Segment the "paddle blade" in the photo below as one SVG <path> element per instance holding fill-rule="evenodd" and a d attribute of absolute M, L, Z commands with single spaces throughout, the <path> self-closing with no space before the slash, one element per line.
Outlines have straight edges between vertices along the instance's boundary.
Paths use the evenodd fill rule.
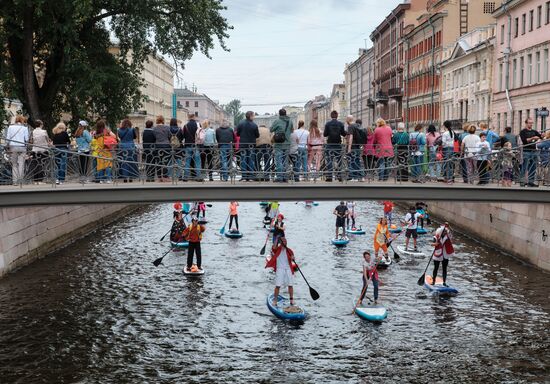
<path fill-rule="evenodd" d="M 425 280 L 425 272 L 418 280 L 417 285 L 422 286 L 424 284 Z"/>
<path fill-rule="evenodd" d="M 266 249 L 266 244 L 264 244 L 264 246 L 262 248 L 260 252 L 260 255 L 265 255 Z"/>
<path fill-rule="evenodd" d="M 221 234 L 219 235 L 224 235 L 225 231 L 225 226 L 221 228 L 219 232 Z"/>
<path fill-rule="evenodd" d="M 320 297 L 320 296 L 316 290 L 311 287 L 309 287 L 310 294 L 313 300 L 315 301 L 319 299 Z"/>
<path fill-rule="evenodd" d="M 161 258 L 156 259 L 153 263 L 155 267 L 157 267 L 162 263 L 163 257 L 159 257 Z"/>
<path fill-rule="evenodd" d="M 394 253 L 394 259 L 396 259 L 396 261 L 400 260 L 400 256 L 392 247 L 392 249 Z"/>

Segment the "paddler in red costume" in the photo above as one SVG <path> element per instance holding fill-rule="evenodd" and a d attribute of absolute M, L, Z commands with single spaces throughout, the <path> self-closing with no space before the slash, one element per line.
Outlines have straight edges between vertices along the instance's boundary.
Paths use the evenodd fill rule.
<path fill-rule="evenodd" d="M 170 241 L 177 243 L 185 241 L 185 237 L 183 236 L 183 232 L 186 228 L 185 220 L 182 213 L 181 208 L 182 210 L 182 205 L 179 201 L 174 204 L 174 208 L 173 217 L 174 219 L 170 233 Z"/>
<path fill-rule="evenodd" d="M 442 263 L 443 285 L 446 286 L 447 270 L 448 263 L 451 256 L 454 255 L 454 248 L 452 242 L 452 234 L 450 230 L 449 223 L 445 221 L 445 224 L 441 226 L 436 230 L 434 238 L 434 243 L 431 245 L 435 247 L 433 255 L 434 266 L 432 279 L 433 277 L 432 285 L 435 284 L 440 263 Z"/>
<path fill-rule="evenodd" d="M 276 307 L 280 289 L 283 286 L 287 286 L 290 300 L 290 305 L 294 305 L 293 292 L 294 269 L 290 267 L 293 265 L 294 255 L 293 251 L 287 247 L 287 242 L 286 238 L 282 237 L 278 239 L 277 244 L 272 247 L 272 257 L 267 262 L 265 268 L 273 268 L 276 274 L 273 305 Z"/>

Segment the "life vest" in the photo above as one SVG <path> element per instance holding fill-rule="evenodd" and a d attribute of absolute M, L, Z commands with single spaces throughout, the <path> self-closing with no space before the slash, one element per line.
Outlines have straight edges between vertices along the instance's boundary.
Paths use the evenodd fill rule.
<path fill-rule="evenodd" d="M 194 230 L 197 234 L 199 241 L 201 241 L 203 237 L 203 232 L 200 224 L 195 225 L 191 224 L 187 227 L 187 228 L 185 232 L 186 233 L 186 237 L 190 242 L 191 240 L 191 236 L 193 233 Z"/>
<path fill-rule="evenodd" d="M 441 231 L 441 235 L 436 233 L 436 236 L 434 237 L 436 245 L 434 251 L 434 257 L 438 257 L 445 255 L 443 254 L 450 255 L 454 254 L 454 247 L 453 247 L 450 234 L 445 230 Z"/>

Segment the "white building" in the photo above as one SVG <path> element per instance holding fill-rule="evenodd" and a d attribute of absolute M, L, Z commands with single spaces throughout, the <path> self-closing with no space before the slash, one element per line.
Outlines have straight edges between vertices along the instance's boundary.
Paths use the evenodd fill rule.
<path fill-rule="evenodd" d="M 483 122 L 490 124 L 491 118 L 493 64 L 495 36 L 495 25 L 477 28 L 466 34 L 453 44 L 444 48 L 443 53 L 443 60 L 440 66 L 441 78 L 441 106 L 440 114 L 442 121 L 453 120 L 459 123 L 470 122 L 477 125 Z"/>
<path fill-rule="evenodd" d="M 212 100 L 207 96 L 186 88 L 184 89 L 175 89 L 177 104 L 177 109 L 184 109 L 188 110 L 190 114 L 193 114 L 201 121 L 207 118 L 213 126 L 216 127 L 220 126 L 225 119 L 231 125 L 233 121 L 232 118 L 228 113 L 224 111 L 220 104 L 216 101 Z"/>

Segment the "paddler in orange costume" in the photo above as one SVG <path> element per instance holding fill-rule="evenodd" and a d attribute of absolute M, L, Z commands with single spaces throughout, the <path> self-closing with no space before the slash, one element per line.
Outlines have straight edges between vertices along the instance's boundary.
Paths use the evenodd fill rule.
<path fill-rule="evenodd" d="M 291 265 L 293 265 L 294 255 L 293 251 L 287 247 L 287 241 L 285 237 L 280 237 L 272 249 L 272 257 L 267 262 L 265 268 L 273 268 L 276 273 L 273 306 L 276 306 L 281 286 L 287 286 L 290 300 L 290 305 L 294 305 L 293 290 L 294 271 Z"/>
<path fill-rule="evenodd" d="M 434 238 L 434 243 L 431 245 L 435 247 L 433 255 L 434 267 L 432 277 L 432 285 L 435 284 L 440 263 L 442 263 L 443 270 L 442 274 L 443 280 L 443 285 L 447 286 L 446 282 L 447 274 L 447 268 L 450 257 L 454 254 L 454 248 L 452 242 L 452 234 L 450 230 L 449 223 L 445 222 L 446 223 L 436 230 Z"/>
<path fill-rule="evenodd" d="M 383 251 L 385 259 L 389 260 L 387 243 L 391 237 L 388 228 L 388 223 L 386 218 L 380 218 L 379 223 L 378 223 L 374 237 L 374 243 L 375 259 L 378 259 L 378 255 L 380 248 Z"/>

